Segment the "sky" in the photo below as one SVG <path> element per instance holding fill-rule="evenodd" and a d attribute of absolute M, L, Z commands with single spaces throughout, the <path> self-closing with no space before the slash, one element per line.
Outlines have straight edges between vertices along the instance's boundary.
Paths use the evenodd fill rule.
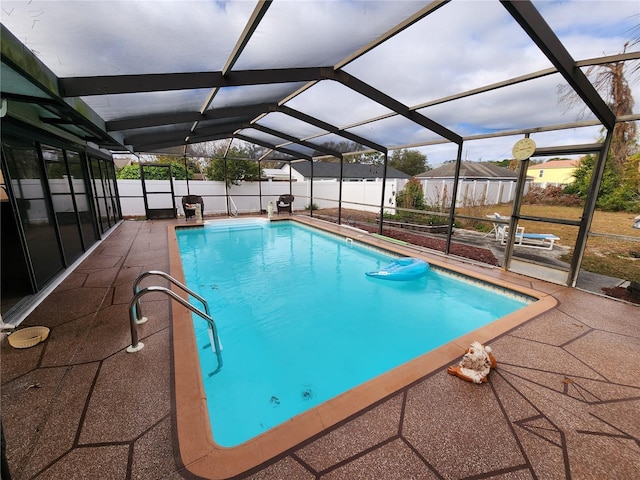
<path fill-rule="evenodd" d="M 454 0 L 344 67 L 345 71 L 410 107 L 425 105 L 417 111 L 464 137 L 595 119 L 581 107 L 558 104 L 558 86 L 566 82 L 558 73 L 498 90 L 437 105 L 428 102 L 551 67 L 550 63 L 497 0 L 462 1 Z M 254 1 L 156 0 L 150 1 L 2 0 L 1 22 L 60 77 L 72 76 L 211 71 L 221 70 L 254 8 Z M 235 69 L 283 68 L 334 65 L 430 2 L 406 1 L 275 0 L 236 64 Z M 557 1 L 535 0 L 534 4 L 576 61 L 620 53 L 625 42 L 640 37 L 640 3 L 636 0 L 565 0 Z M 358 125 L 364 120 L 387 115 L 390 111 L 338 83 L 326 80 L 304 91 L 285 104 L 373 140 L 390 148 L 436 141 L 441 137 L 402 117 L 385 118 L 377 122 Z M 106 120 L 170 111 L 199 110 L 209 90 L 199 90 L 85 97 L 85 101 Z M 248 104 L 265 94 L 276 101 L 302 85 L 224 88 L 214 101 L 213 107 Z M 511 157 L 511 147 L 520 136 L 465 141 L 462 157 L 471 161 L 500 160 Z M 601 134 L 598 126 L 532 134 L 539 147 L 596 142 Z M 268 114 L 259 123 L 322 143 L 317 130 L 280 114 Z M 414 147 L 426 155 L 432 167 L 457 156 L 456 144 Z M 640 113 L 640 77 L 637 71 L 632 89 L 636 103 L 633 113 Z M 629 45 L 627 51 L 640 51 L 640 44 Z M 640 60 L 629 63 L 630 68 L 639 66 Z"/>

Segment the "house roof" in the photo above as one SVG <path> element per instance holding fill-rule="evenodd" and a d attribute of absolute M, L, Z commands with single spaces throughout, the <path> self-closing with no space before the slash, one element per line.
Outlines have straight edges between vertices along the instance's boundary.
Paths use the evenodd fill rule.
<path fill-rule="evenodd" d="M 383 177 L 383 165 L 352 163 L 345 163 L 343 166 L 343 179 L 374 179 Z M 313 178 L 340 178 L 340 164 L 335 162 L 314 162 L 313 167 Z M 291 164 L 292 168 L 305 177 L 311 177 L 311 161 L 303 161 L 301 162 L 295 162 Z M 387 167 L 387 173 L 386 178 L 391 179 L 410 179 L 411 176 L 392 167 Z"/>
<path fill-rule="evenodd" d="M 280 169 L 276 168 L 263 168 L 262 170 L 265 177 L 269 178 L 278 179 L 284 179 L 288 180 L 290 175 L 286 172 Z"/>
<path fill-rule="evenodd" d="M 578 166 L 580 160 L 551 160 L 541 164 L 530 165 L 527 170 L 538 169 L 553 169 L 570 168 L 574 168 Z"/>
<path fill-rule="evenodd" d="M 132 163 L 132 162 L 131 158 L 120 158 L 114 157 L 113 161 L 116 168 L 122 168 Z"/>
<path fill-rule="evenodd" d="M 460 169 L 460 178 L 487 179 L 504 178 L 513 179 L 517 179 L 519 173 L 487 162 L 463 162 Z M 454 178 L 455 174 L 455 163 L 449 163 L 435 169 L 416 175 L 420 178 Z"/>

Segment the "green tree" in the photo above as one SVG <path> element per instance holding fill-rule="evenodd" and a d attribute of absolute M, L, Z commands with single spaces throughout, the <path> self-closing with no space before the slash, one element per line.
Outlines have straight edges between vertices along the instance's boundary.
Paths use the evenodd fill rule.
<path fill-rule="evenodd" d="M 504 160 L 496 161 L 490 161 L 489 163 L 493 164 L 500 167 L 507 168 L 509 169 L 511 165 L 511 159 L 502 159 Z"/>
<path fill-rule="evenodd" d="M 428 170 L 427 157 L 423 154 L 416 150 L 400 149 L 402 150 L 394 150 L 389 160 L 389 165 L 409 175 L 414 176 L 424 172 Z"/>
<path fill-rule="evenodd" d="M 357 156 L 358 158 L 356 159 L 357 163 L 368 164 L 372 164 L 376 165 L 379 164 L 383 164 L 384 156 L 383 154 L 377 151 L 373 151 L 375 152 L 362 153 Z"/>
<path fill-rule="evenodd" d="M 636 122 L 616 122 L 612 134 L 611 143 L 596 204 L 601 209 L 621 211 L 637 211 L 640 207 L 640 175 L 637 170 L 640 160 L 638 152 Z M 625 74 L 625 61 L 619 61 L 591 66 L 584 73 L 592 78 L 593 85 L 601 94 L 617 117 L 633 114 L 634 98 Z M 585 197 L 588 191 L 595 161 L 594 156 L 588 155 L 581 162 L 575 173 L 576 182 L 566 187 L 565 191 Z M 579 100 L 570 87 L 560 88 L 560 102 L 571 106 Z M 629 43 L 625 43 L 622 53 L 625 53 Z M 640 68 L 631 69 L 632 73 L 640 72 Z"/>
<path fill-rule="evenodd" d="M 207 179 L 226 182 L 227 186 L 236 185 L 243 181 L 258 181 L 261 174 L 258 163 L 255 159 L 264 157 L 269 151 L 263 147 L 236 139 L 231 143 L 227 140 L 223 141 L 206 142 L 191 146 L 192 152 L 200 157 L 200 167 Z M 263 164 L 270 164 L 269 160 Z"/>
<path fill-rule="evenodd" d="M 638 169 L 640 165 L 640 153 L 629 157 L 622 172 L 618 169 L 614 163 L 610 161 L 606 162 L 596 206 L 604 210 L 637 212 L 640 208 L 640 173 Z M 595 163 L 595 158 L 592 154 L 582 158 L 574 173 L 575 182 L 564 188 L 563 193 L 574 194 L 585 199 L 588 193 Z"/>
<path fill-rule="evenodd" d="M 585 74 L 591 78 L 594 86 L 602 96 L 617 117 L 629 115 L 633 113 L 634 100 L 632 91 L 625 75 L 625 61 L 619 61 L 604 64 L 592 65 L 586 69 Z M 616 123 L 613 130 L 609 159 L 615 169 L 621 172 L 625 169 L 624 165 L 628 159 L 637 149 L 637 129 L 634 121 Z M 576 93 L 567 85 L 559 86 L 560 102 L 569 107 L 580 101 Z M 629 42 L 626 42 L 623 48 L 622 54 L 626 53 Z M 639 77 L 635 77 L 632 81 L 637 81 Z M 636 69 L 631 72 L 640 71 Z"/>
<path fill-rule="evenodd" d="M 140 166 L 137 162 L 126 166 L 121 169 L 115 174 L 118 179 L 140 179 Z M 168 180 L 168 171 L 165 167 L 145 166 L 145 179 L 154 180 Z M 172 176 L 178 180 L 185 180 L 187 177 L 187 172 L 184 166 L 184 163 L 177 161 L 170 162 L 171 166 Z M 193 179 L 193 172 L 189 169 L 189 179 Z"/>
<path fill-rule="evenodd" d="M 600 204 L 603 209 L 615 211 L 619 211 L 636 212 L 640 211 L 640 152 L 630 156 L 629 157 L 619 172 L 615 165 L 610 165 L 617 177 L 615 186 L 609 196 L 600 200 Z"/>
<path fill-rule="evenodd" d="M 423 193 L 422 183 L 416 178 L 412 178 L 405 186 L 402 190 L 398 192 L 396 199 L 398 207 L 422 210 L 425 208 L 424 192 Z"/>
<path fill-rule="evenodd" d="M 257 181 L 260 177 L 260 173 L 257 161 L 252 160 L 234 159 L 213 159 L 210 165 L 206 170 L 208 178 L 219 181 L 224 181 L 228 186 L 240 184 L 241 181 Z"/>

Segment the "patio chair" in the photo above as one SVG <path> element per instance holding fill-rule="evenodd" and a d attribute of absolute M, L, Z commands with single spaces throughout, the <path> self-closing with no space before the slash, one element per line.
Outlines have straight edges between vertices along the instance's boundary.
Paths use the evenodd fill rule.
<path fill-rule="evenodd" d="M 507 223 L 510 221 L 510 217 L 502 216 L 497 212 L 490 215 L 486 215 L 486 218 L 494 221 L 492 224 L 492 228 L 489 232 L 484 235 L 484 237 L 490 236 L 493 233 L 496 237 L 496 241 L 498 238 L 498 230 L 501 224 L 497 222 Z"/>
<path fill-rule="evenodd" d="M 292 204 L 294 200 L 294 196 L 289 194 L 284 194 L 279 197 L 276 203 L 278 215 L 281 211 L 285 211 L 291 214 L 292 212 Z"/>
<path fill-rule="evenodd" d="M 515 241 L 514 245 L 518 246 L 548 250 L 552 250 L 556 240 L 560 240 L 560 238 L 552 234 L 525 233 L 525 228 L 520 226 L 516 227 Z M 509 225 L 502 223 L 495 223 L 494 226 L 496 234 L 496 240 L 500 241 L 501 245 L 505 245 L 509 234 Z M 496 220 L 501 220 L 500 215 L 496 214 Z"/>
<path fill-rule="evenodd" d="M 197 204 L 200 204 L 201 211 L 201 215 L 204 216 L 204 205 L 203 200 L 201 196 L 193 195 L 187 195 L 182 197 L 182 204 L 185 215 L 185 220 L 187 220 L 191 217 L 195 217 L 196 213 Z"/>

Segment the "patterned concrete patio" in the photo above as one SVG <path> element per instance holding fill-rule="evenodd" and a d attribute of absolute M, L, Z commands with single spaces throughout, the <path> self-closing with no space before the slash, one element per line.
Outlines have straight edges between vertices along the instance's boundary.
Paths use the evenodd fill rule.
<path fill-rule="evenodd" d="M 484 274 L 549 293 L 558 301 L 557 307 L 490 342 L 499 364 L 487 384 L 473 385 L 446 374 L 447 365 L 261 465 L 236 477 L 254 479 L 495 479 L 640 479 L 640 307 L 481 266 L 468 266 Z M 146 348 L 134 356 L 124 351 L 130 343 L 128 304 L 134 279 L 145 270 L 169 270 L 167 228 L 173 221 L 124 221 L 22 324 L 50 326 L 49 340 L 30 349 L 16 350 L 3 341 L 1 351 L 2 421 L 7 442 L 7 455 L 13 479 L 167 479 L 196 478 L 180 458 L 175 422 L 170 301 L 163 297 L 145 296 L 145 313 L 151 320 L 138 328 Z"/>

